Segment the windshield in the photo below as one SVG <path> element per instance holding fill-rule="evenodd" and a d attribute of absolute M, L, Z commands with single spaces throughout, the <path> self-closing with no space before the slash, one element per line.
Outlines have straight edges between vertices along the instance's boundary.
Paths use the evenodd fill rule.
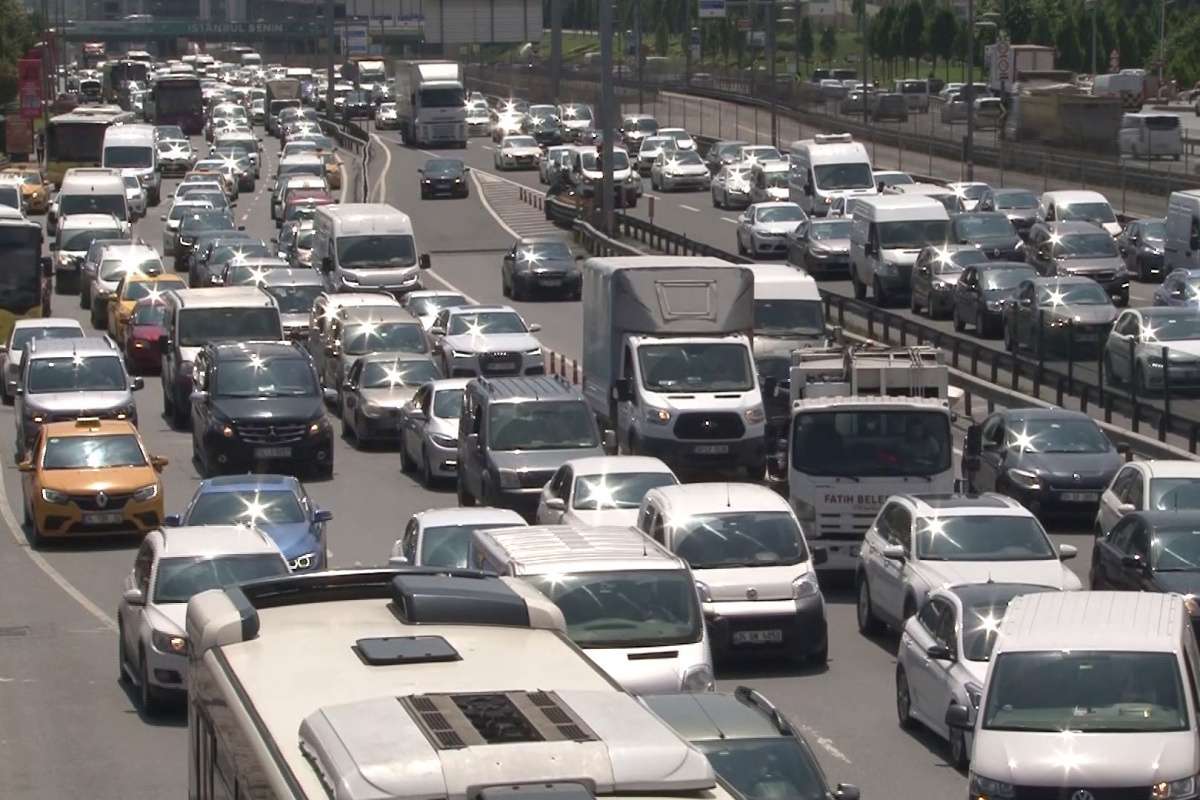
<path fill-rule="evenodd" d="M 297 497 L 292 491 L 276 490 L 244 489 L 236 491 L 202 492 L 196 497 L 185 521 L 187 525 L 257 524 L 261 523 L 284 524 L 300 524 L 308 521 Z"/>
<path fill-rule="evenodd" d="M 645 389 L 655 392 L 730 392 L 748 391 L 754 387 L 752 368 L 746 346 L 737 344 L 692 343 L 642 345 L 637 350 L 639 368 Z"/>
<path fill-rule="evenodd" d="M 1067 651 L 1001 653 L 993 662 L 982 723 L 984 729 L 1010 731 L 1112 733 L 1183 731 L 1188 729 L 1188 718 L 1175 656 L 1170 652 Z"/>
<path fill-rule="evenodd" d="M 14 330 L 11 344 L 9 348 L 9 353 L 18 353 L 31 341 L 35 339 L 68 339 L 83 338 L 82 329 L 74 327 L 22 327 Z"/>
<path fill-rule="evenodd" d="M 145 260 L 140 263 L 120 258 L 102 260 L 99 269 L 99 279 L 107 281 L 116 281 L 126 274 L 158 275 L 164 271 L 162 262 L 158 258 Z M 177 285 L 170 288 L 182 288 Z"/>
<path fill-rule="evenodd" d="M 789 185 L 789 177 L 787 171 L 776 171 L 774 172 L 768 172 L 764 174 L 764 183 L 767 188 L 787 188 Z"/>
<path fill-rule="evenodd" d="M 783 512 L 739 512 L 733 513 L 686 516 L 671 521 L 675 538 L 674 551 L 695 569 L 794 565 L 807 559 L 807 555 L 802 540 L 799 526 L 790 514 Z"/>
<path fill-rule="evenodd" d="M 254 555 L 162 559 L 158 562 L 154 602 L 159 604 L 186 603 L 192 596 L 201 592 L 261 578 L 288 575 L 288 567 L 279 554 Z"/>
<path fill-rule="evenodd" d="M 756 299 L 754 330 L 756 334 L 771 335 L 797 335 L 816 338 L 824 333 L 824 312 L 821 300 Z"/>
<path fill-rule="evenodd" d="M 782 156 L 776 148 L 768 146 L 751 146 L 749 147 L 743 147 L 740 152 L 743 159 L 753 159 L 761 161 L 768 161 L 781 160 Z"/>
<path fill-rule="evenodd" d="M 960 239 L 972 240 L 976 238 L 987 237 L 1014 236 L 1015 234 L 1012 224 L 1004 215 L 1000 214 L 985 213 L 983 214 L 963 214 L 956 217 L 953 223 Z"/>
<path fill-rule="evenodd" d="M 361 355 L 373 352 L 390 351 L 399 351 L 415 353 L 428 352 L 423 329 L 418 322 L 365 322 L 348 326 L 343 336 L 345 352 L 349 355 Z"/>
<path fill-rule="evenodd" d="M 922 518 L 917 520 L 915 546 L 917 558 L 928 561 L 1011 561 L 1044 560 L 1056 558 L 1056 553 L 1040 524 L 1034 518 L 1004 516 L 967 515 L 945 518 Z"/>
<path fill-rule="evenodd" d="M 68 194 L 60 195 L 59 206 L 59 214 L 60 218 L 78 214 L 109 214 L 122 221 L 128 216 L 123 189 L 120 194 Z"/>
<path fill-rule="evenodd" d="M 1054 308 L 1063 305 L 1111 305 L 1111 301 L 1106 291 L 1096 283 L 1089 281 L 1088 282 L 1046 285 L 1038 286 L 1038 305 Z"/>
<path fill-rule="evenodd" d="M 186 309 L 180 312 L 178 345 L 182 347 L 201 347 L 213 341 L 225 340 L 246 341 L 283 339 L 278 313 L 275 308 L 211 308 L 207 309 Z"/>
<path fill-rule="evenodd" d="M 869 164 L 865 163 L 820 164 L 813 167 L 815 182 L 818 189 L 829 191 L 872 188 L 875 184 L 873 175 Z"/>
<path fill-rule="evenodd" d="M 226 244 L 216 246 L 208 260 L 210 266 L 221 265 L 229 261 L 236 261 L 257 257 L 269 257 L 274 255 L 266 245 L 259 242 L 243 241 L 236 244 Z"/>
<path fill-rule="evenodd" d="M 366 389 L 389 389 L 398 386 L 412 387 L 421 385 L 429 381 L 438 379 L 440 375 L 436 366 L 430 361 L 373 361 L 365 364 L 359 381 L 360 387 Z"/>
<path fill-rule="evenodd" d="M 1165 221 L 1161 220 L 1143 221 L 1140 225 L 1140 232 L 1143 239 L 1153 241 L 1161 241 L 1165 239 Z"/>
<path fill-rule="evenodd" d="M 510 136 L 505 139 L 503 143 L 503 147 L 508 148 L 514 148 L 518 147 L 531 148 L 538 146 L 536 142 L 532 137 L 526 136 Z"/>
<path fill-rule="evenodd" d="M 180 232 L 194 235 L 199 232 L 231 229 L 235 226 L 232 216 L 226 212 L 219 211 L 201 212 L 185 216 L 180 222 Z"/>
<path fill-rule="evenodd" d="M 823 776 L 813 758 L 791 736 L 777 736 L 766 738 L 731 738 L 693 742 L 708 758 L 715 772 L 732 787 L 736 796 L 748 800 L 775 800 L 782 797 L 791 800 L 823 800 L 829 796 Z"/>
<path fill-rule="evenodd" d="M 596 153 L 592 151 L 585 151 L 580 154 L 582 163 L 582 169 L 590 171 L 599 171 L 599 159 Z M 613 170 L 624 170 L 629 168 L 629 163 L 627 155 L 624 151 L 613 150 Z"/>
<path fill-rule="evenodd" d="M 793 420 L 792 468 L 807 475 L 852 477 L 907 476 L 932 476 L 950 469 L 952 452 L 949 417 L 944 411 L 882 410 L 857 411 L 815 411 L 797 413 Z"/>
<path fill-rule="evenodd" d="M 643 152 L 651 153 L 666 148 L 675 151 L 675 140 L 669 137 L 650 136 L 642 140 L 638 153 Z"/>
<path fill-rule="evenodd" d="M 1155 528 L 1151 542 L 1150 563 L 1153 569 L 1160 572 L 1181 571 L 1200 571 L 1200 530 L 1195 526 L 1170 522 Z"/>
<path fill-rule="evenodd" d="M 1014 289 L 1024 280 L 1036 277 L 1036 273 L 1031 269 L 1019 268 L 1017 269 L 993 269 L 981 270 L 982 283 L 985 291 L 1010 291 Z"/>
<path fill-rule="evenodd" d="M 434 395 L 432 412 L 434 417 L 445 419 L 459 419 L 463 402 L 463 389 L 443 389 L 437 391 Z"/>
<path fill-rule="evenodd" d="M 575 449 L 594 448 L 599 446 L 596 427 L 587 406 L 579 400 L 562 400 L 507 403 L 495 403 L 490 407 L 488 421 L 489 443 L 492 450 L 504 451 Z"/>
<path fill-rule="evenodd" d="M 336 238 L 337 261 L 342 268 L 353 269 L 386 268 L 409 267 L 416 263 L 415 244 L 412 235 L 359 235 Z"/>
<path fill-rule="evenodd" d="M 574 482 L 572 505 L 573 509 L 590 511 L 620 509 L 637 509 L 646 493 L 653 488 L 678 484 L 675 476 L 668 472 L 651 472 L 649 473 L 622 473 L 579 476 Z"/>
<path fill-rule="evenodd" d="M 573 261 L 573 255 L 568 245 L 564 242 L 538 242 L 519 247 L 516 252 L 518 260 L 524 262 L 529 262 L 531 266 L 537 266 L 540 262 L 549 261 Z"/>
<path fill-rule="evenodd" d="M 55 437 L 47 439 L 42 462 L 43 470 L 92 469 L 118 467 L 146 467 L 146 460 L 136 435 L 110 435 Z"/>
<path fill-rule="evenodd" d="M 469 568 L 471 537 L 474 531 L 511 527 L 514 523 L 503 524 L 471 524 L 440 526 L 425 528 L 422 534 L 419 559 L 418 563 L 422 566 L 458 568 Z"/>
<path fill-rule="evenodd" d="M 444 308 L 465 305 L 469 303 L 463 295 L 453 294 L 455 295 L 436 295 L 411 298 L 408 305 L 410 312 L 418 316 L 432 316 Z"/>
<path fill-rule="evenodd" d="M 297 397 L 314 395 L 318 392 L 310 365 L 303 359 L 291 357 L 263 359 L 254 354 L 248 360 L 222 362 L 218 367 L 213 394 L 222 397 Z"/>
<path fill-rule="evenodd" d="M 1153 478 L 1150 482 L 1150 497 L 1148 508 L 1155 510 L 1179 510 L 1200 509 L 1200 479 L 1194 478 Z"/>
<path fill-rule="evenodd" d="M 567 120 L 592 120 L 592 114 L 589 107 L 585 105 L 573 105 L 565 105 L 561 110 L 562 117 Z"/>
<path fill-rule="evenodd" d="M 808 229 L 808 239 L 815 241 L 850 239 L 851 219 L 831 221 L 814 221 Z"/>
<path fill-rule="evenodd" d="M 535 575 L 526 575 L 525 579 L 553 601 L 563 613 L 570 638 L 583 648 L 616 648 L 662 646 L 700 641 L 703 624 L 693 580 L 688 570 L 645 570 Z"/>
<path fill-rule="evenodd" d="M 1099 258 L 1116 257 L 1118 253 L 1116 245 L 1111 236 L 1103 232 L 1094 233 L 1066 234 L 1055 240 L 1051 240 L 1054 245 L 1054 254 L 1059 257 L 1070 258 Z"/>
<path fill-rule="evenodd" d="M 1037 197 L 1033 193 L 1016 191 L 1017 192 L 1002 192 L 996 193 L 994 200 L 994 204 L 996 208 L 1001 210 L 1036 209 L 1039 205 Z"/>
<path fill-rule="evenodd" d="M 188 138 L 179 125 L 158 125 L 156 128 L 156 134 L 160 140 L 171 140 L 184 141 Z"/>
<path fill-rule="evenodd" d="M 131 301 L 138 301 L 152 296 L 156 298 L 160 297 L 168 291 L 187 288 L 182 281 L 169 280 L 153 281 L 138 281 L 127 283 L 123 293 L 123 299 Z"/>
<path fill-rule="evenodd" d="M 1009 447 L 1023 452 L 1038 453 L 1105 453 L 1113 449 L 1111 442 L 1095 423 L 1089 420 L 1077 419 L 1051 420 L 1041 419 L 1032 419 L 1017 423 L 1018 427 L 1010 431 Z"/>
<path fill-rule="evenodd" d="M 73 252 L 80 251 L 87 251 L 91 246 L 93 241 L 97 239 L 126 239 L 122 231 L 117 229 L 86 228 L 88 229 L 63 230 L 60 234 L 60 250 Z"/>
<path fill-rule="evenodd" d="M 462 109 L 465 105 L 465 99 L 463 90 L 458 88 L 429 88 L 419 91 L 420 105 L 429 108 L 449 108 Z"/>
<path fill-rule="evenodd" d="M 500 334 L 523 333 L 527 332 L 526 326 L 518 314 L 514 312 L 483 312 L 475 313 L 456 314 L 450 317 L 448 335 L 460 335 L 469 333 L 473 335 L 486 334 Z"/>
<path fill-rule="evenodd" d="M 880 246 L 886 249 L 920 249 L 934 242 L 944 242 L 947 237 L 947 220 L 914 220 L 912 221 L 899 221 L 878 223 Z"/>
<path fill-rule="evenodd" d="M 154 148 L 146 146 L 111 146 L 104 149 L 103 162 L 104 166 L 110 168 L 147 168 L 152 166 L 154 159 Z"/>
<path fill-rule="evenodd" d="M 293 285 L 291 286 L 261 286 L 262 289 L 274 297 L 281 313 L 287 314 L 306 313 L 311 312 L 315 300 L 323 290 L 322 285 Z"/>
<path fill-rule="evenodd" d="M 154 326 L 160 326 L 164 323 L 166 315 L 166 306 L 159 302 L 150 302 L 148 303 L 139 303 L 135 308 L 131 319 L 133 325 Z"/>
<path fill-rule="evenodd" d="M 667 162 L 668 165 L 691 166 L 703 166 L 704 162 L 694 150 L 687 150 L 673 153 Z M 786 173 L 771 173 L 767 175 L 768 186 L 786 186 Z M 777 180 L 781 177 L 783 178 L 782 184 Z"/>
<path fill-rule="evenodd" d="M 455 159 L 433 159 L 426 162 L 423 169 L 426 175 L 454 175 L 461 174 L 463 170 L 463 162 Z"/>
<path fill-rule="evenodd" d="M 1060 221 L 1089 221 L 1103 223 L 1115 222 L 1116 218 L 1108 202 L 1090 202 L 1088 203 L 1076 203 L 1058 207 Z"/>
<path fill-rule="evenodd" d="M 128 388 L 127 381 L 121 359 L 115 356 L 79 356 L 59 358 L 41 358 L 33 361 L 29 370 L 27 391 L 32 394 L 77 391 L 120 391 Z"/>

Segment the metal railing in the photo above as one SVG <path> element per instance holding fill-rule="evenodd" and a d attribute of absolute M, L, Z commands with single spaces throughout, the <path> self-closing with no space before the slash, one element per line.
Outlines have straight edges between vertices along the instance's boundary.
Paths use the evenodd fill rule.
<path fill-rule="evenodd" d="M 369 202 L 370 183 L 368 179 L 371 156 L 371 146 L 370 135 L 357 124 L 353 122 L 340 121 L 327 117 L 322 117 L 320 123 L 323 133 L 336 140 L 339 147 L 355 156 L 360 162 L 359 178 L 361 202 Z M 344 181 L 348 177 L 343 175 Z"/>

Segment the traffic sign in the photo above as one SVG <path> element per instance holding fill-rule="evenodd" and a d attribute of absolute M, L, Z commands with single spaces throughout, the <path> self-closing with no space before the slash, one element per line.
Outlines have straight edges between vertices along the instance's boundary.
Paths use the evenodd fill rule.
<path fill-rule="evenodd" d="M 726 15 L 726 0 L 698 0 L 698 17 L 702 19 L 711 18 L 724 18 Z"/>

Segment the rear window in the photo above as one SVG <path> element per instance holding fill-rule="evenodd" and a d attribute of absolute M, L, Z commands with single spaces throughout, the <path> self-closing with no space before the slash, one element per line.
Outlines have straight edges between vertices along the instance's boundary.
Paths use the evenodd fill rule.
<path fill-rule="evenodd" d="M 1146 127 L 1151 130 L 1174 130 L 1180 128 L 1180 121 L 1178 116 L 1170 115 L 1146 117 L 1145 122 Z"/>

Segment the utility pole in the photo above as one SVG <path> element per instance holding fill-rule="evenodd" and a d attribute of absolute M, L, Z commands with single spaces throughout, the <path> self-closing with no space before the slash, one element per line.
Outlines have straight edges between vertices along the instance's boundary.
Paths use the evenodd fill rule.
<path fill-rule="evenodd" d="M 562 0 L 550 0 L 551 30 L 551 70 L 552 92 L 553 97 L 557 103 L 561 97 L 560 88 L 562 61 Z"/>
<path fill-rule="evenodd" d="M 974 61 L 976 32 L 975 31 L 974 0 L 968 0 L 967 7 L 967 49 L 966 84 L 964 91 L 966 97 L 967 109 L 965 146 L 964 151 L 966 166 L 966 181 L 974 181 L 973 145 L 975 121 Z"/>
<path fill-rule="evenodd" d="M 1163 88 L 1163 84 L 1165 57 L 1165 22 L 1167 6 L 1171 0 L 1163 0 L 1161 5 L 1160 28 L 1160 46 L 1158 72 L 1159 93 Z"/>
<path fill-rule="evenodd" d="M 616 113 L 612 71 L 613 67 L 612 41 L 613 37 L 613 0 L 599 0 L 599 26 L 601 61 L 601 87 L 600 108 L 601 130 L 601 156 L 600 207 L 601 211 L 600 226 L 605 233 L 611 234 L 613 227 L 613 152 L 614 118 Z"/>
<path fill-rule="evenodd" d="M 643 68 L 642 26 L 641 3 L 634 1 L 634 31 L 635 65 L 638 96 L 638 113 L 644 113 Z M 599 0 L 603 4 L 607 4 L 612 0 Z"/>
<path fill-rule="evenodd" d="M 325 0 L 325 10 L 327 58 L 326 69 L 327 73 L 326 116 L 332 119 L 335 111 L 334 102 L 334 88 L 335 84 L 334 71 L 334 64 L 336 39 L 334 23 L 334 0 Z"/>
<path fill-rule="evenodd" d="M 1094 78 L 1097 74 L 1097 4 L 1096 0 L 1085 0 L 1085 8 L 1091 11 L 1092 22 L 1091 31 L 1091 72 Z"/>
<path fill-rule="evenodd" d="M 869 127 L 870 123 L 870 85 L 868 80 L 869 46 L 867 16 L 865 10 L 860 16 L 860 31 L 862 48 L 861 53 L 861 76 L 860 81 L 862 90 L 863 124 Z"/>
<path fill-rule="evenodd" d="M 778 146 L 777 126 L 776 81 L 776 53 L 775 30 L 776 8 L 775 0 L 770 0 L 767 4 L 766 37 L 766 49 L 768 61 L 768 68 L 770 112 L 770 141 L 773 146 Z"/>

